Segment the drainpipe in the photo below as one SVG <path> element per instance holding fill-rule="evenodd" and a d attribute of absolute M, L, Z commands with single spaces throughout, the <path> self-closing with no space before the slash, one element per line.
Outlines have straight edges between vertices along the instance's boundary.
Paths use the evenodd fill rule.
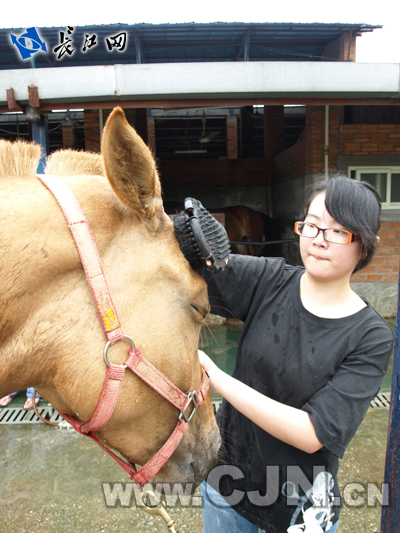
<path fill-rule="evenodd" d="M 329 105 L 325 105 L 325 137 L 324 158 L 324 171 L 326 177 L 328 175 L 329 167 Z"/>
<path fill-rule="evenodd" d="M 102 140 L 102 138 L 104 125 L 103 110 L 104 109 L 99 109 L 99 118 L 100 136 L 100 144 Z"/>

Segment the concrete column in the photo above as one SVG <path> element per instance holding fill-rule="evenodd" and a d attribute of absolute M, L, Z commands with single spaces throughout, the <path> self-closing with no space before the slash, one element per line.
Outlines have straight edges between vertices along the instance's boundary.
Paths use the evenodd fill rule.
<path fill-rule="evenodd" d="M 70 126 L 67 126 L 62 128 L 63 145 L 64 148 L 69 148 L 73 149 L 74 148 L 75 140 L 75 132 L 74 128 Z"/>
<path fill-rule="evenodd" d="M 234 115 L 227 115 L 227 155 L 228 159 L 238 159 L 238 146 L 237 123 L 237 117 Z"/>
<path fill-rule="evenodd" d="M 337 171 L 337 160 L 339 152 L 340 130 L 340 116 L 343 108 L 339 106 L 330 106 L 329 111 L 329 166 L 328 171 L 331 172 Z"/>
<path fill-rule="evenodd" d="M 38 165 L 37 172 L 43 174 L 46 162 L 46 158 L 49 153 L 49 148 L 48 125 L 48 119 L 41 114 L 40 122 L 32 122 L 32 140 L 36 143 L 40 145 L 42 149 L 42 154 Z"/>
<path fill-rule="evenodd" d="M 155 126 L 155 121 L 154 117 L 148 116 L 147 119 L 147 144 L 153 154 L 156 154 L 156 147 Z"/>
<path fill-rule="evenodd" d="M 269 183 L 273 178 L 273 157 L 285 150 L 284 119 L 284 106 L 264 106 L 264 155 L 267 160 L 267 179 Z"/>
<path fill-rule="evenodd" d="M 241 123 L 241 154 L 242 158 L 249 158 L 254 157 L 254 121 L 252 117 L 253 111 L 253 106 L 246 106 L 240 109 Z"/>
<path fill-rule="evenodd" d="M 100 129 L 99 112 L 98 108 L 93 110 L 84 110 L 84 114 L 85 148 L 87 151 L 100 152 L 101 148 L 100 137 Z"/>
<path fill-rule="evenodd" d="M 306 137 L 305 160 L 305 164 L 306 176 L 313 180 L 315 176 L 320 175 L 324 173 L 324 157 L 325 151 L 324 142 L 325 120 L 325 110 L 324 106 L 307 106 L 306 111 Z"/>
<path fill-rule="evenodd" d="M 284 106 L 264 106 L 264 154 L 266 158 L 272 157 L 283 151 L 285 148 L 284 121 Z"/>

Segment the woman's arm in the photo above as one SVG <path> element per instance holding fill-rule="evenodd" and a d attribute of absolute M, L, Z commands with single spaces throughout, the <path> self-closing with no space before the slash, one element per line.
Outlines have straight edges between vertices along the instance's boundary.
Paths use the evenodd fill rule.
<path fill-rule="evenodd" d="M 215 365 L 209 357 L 203 352 L 199 351 L 200 364 L 209 375 L 211 391 L 224 397 L 231 405 L 261 428 L 276 438 L 307 453 L 314 453 L 324 446 L 318 439 L 314 427 L 307 412 L 286 405 L 271 399 L 265 396 L 225 373 Z"/>
<path fill-rule="evenodd" d="M 208 286 L 208 291 L 212 313 L 228 318 L 236 318 L 244 321 L 247 316 L 255 295 L 260 278 L 265 275 L 269 265 L 265 257 L 260 258 L 251 256 L 231 255 L 224 271 L 217 274 L 212 274 L 205 269 L 199 271 L 200 275 L 204 278 Z M 238 291 L 237 287 L 243 289 Z"/>

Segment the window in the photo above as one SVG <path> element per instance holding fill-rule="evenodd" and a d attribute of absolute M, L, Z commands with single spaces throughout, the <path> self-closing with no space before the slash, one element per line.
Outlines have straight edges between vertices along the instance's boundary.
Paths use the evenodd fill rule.
<path fill-rule="evenodd" d="M 349 167 L 349 176 L 350 178 L 362 181 L 367 181 L 377 189 L 380 195 L 382 203 L 382 208 L 400 208 L 400 167 Z"/>

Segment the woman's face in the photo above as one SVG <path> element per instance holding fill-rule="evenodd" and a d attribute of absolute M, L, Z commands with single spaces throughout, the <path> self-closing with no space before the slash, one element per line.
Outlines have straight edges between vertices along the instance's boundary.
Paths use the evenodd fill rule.
<path fill-rule="evenodd" d="M 317 280 L 333 281 L 338 280 L 349 281 L 351 275 L 354 269 L 361 257 L 361 241 L 356 241 L 347 245 L 331 243 L 325 240 L 322 231 L 314 238 L 309 238 L 300 236 L 300 253 L 308 274 Z M 323 229 L 328 228 L 332 228 L 340 230 L 348 230 L 346 228 L 334 220 L 327 211 L 325 204 L 326 192 L 321 192 L 311 202 L 305 221 L 314 224 Z"/>

